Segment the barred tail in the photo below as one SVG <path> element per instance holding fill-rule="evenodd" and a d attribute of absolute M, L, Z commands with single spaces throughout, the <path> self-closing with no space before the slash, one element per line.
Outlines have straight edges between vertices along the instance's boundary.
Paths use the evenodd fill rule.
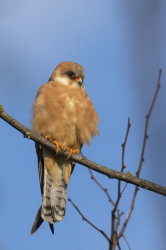
<path fill-rule="evenodd" d="M 66 201 L 66 191 L 67 185 L 64 184 L 60 186 L 55 185 L 52 180 L 52 179 L 48 173 L 47 169 L 45 167 L 44 172 L 44 181 L 43 198 L 41 212 L 41 216 L 43 219 L 44 220 L 50 222 L 48 223 L 52 223 L 63 220 L 63 219 L 65 215 Z"/>
<path fill-rule="evenodd" d="M 37 231 L 37 230 L 44 221 L 48 221 L 52 233 L 54 233 L 53 223 L 63 220 L 65 215 L 66 203 L 66 199 L 67 185 L 75 164 L 69 160 L 64 161 L 64 159 L 60 157 L 55 157 L 53 153 L 46 149 L 41 146 L 40 144 L 36 143 L 36 150 L 38 158 L 38 166 L 40 185 L 42 197 L 42 204 L 37 213 L 34 223 L 32 227 L 31 234 Z"/>
<path fill-rule="evenodd" d="M 44 221 L 48 221 L 52 233 L 54 234 L 54 228 L 53 223 L 56 222 L 63 220 L 63 219 L 65 215 L 66 203 L 66 198 L 67 186 L 64 182 L 64 185 L 59 186 L 55 186 L 55 185 L 46 168 L 44 168 L 43 197 L 42 204 L 38 211 L 33 225 L 31 230 L 31 234 L 35 233 L 40 226 L 43 222 Z"/>

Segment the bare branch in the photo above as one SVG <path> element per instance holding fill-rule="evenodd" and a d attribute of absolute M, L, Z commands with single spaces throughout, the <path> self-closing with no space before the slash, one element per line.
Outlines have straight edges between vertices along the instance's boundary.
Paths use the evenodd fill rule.
<path fill-rule="evenodd" d="M 123 192 L 125 189 L 127 185 L 127 183 L 121 192 L 121 180 L 118 180 L 118 190 L 117 199 L 115 203 L 114 208 L 112 211 L 112 218 L 111 235 L 111 242 L 113 246 L 113 249 L 115 249 L 117 244 L 119 243 L 119 239 L 117 235 L 118 226 L 120 225 L 120 218 L 123 213 L 122 211 L 120 214 L 120 210 L 118 208 L 119 203 Z M 124 141 L 122 145 L 122 158 L 121 171 L 120 169 L 121 173 L 124 171 L 125 167 L 125 153 L 126 145 L 129 133 L 130 127 L 131 127 L 130 118 L 128 118 L 128 121 L 126 133 Z"/>
<path fill-rule="evenodd" d="M 143 140 L 141 153 L 140 160 L 137 172 L 136 171 L 136 176 L 139 177 L 142 167 L 144 160 L 144 156 L 145 152 L 146 144 L 148 137 L 148 128 L 149 122 L 154 105 L 160 88 L 161 87 L 160 82 L 162 70 L 161 68 L 159 71 L 157 84 L 156 88 L 151 104 L 147 115 L 146 116 L 145 126 L 144 131 L 144 135 Z M 130 218 L 133 210 L 138 190 L 139 190 L 138 187 L 135 187 L 131 203 L 128 215 L 127 215 L 124 223 L 122 227 L 118 236 L 118 238 L 122 237 L 124 232 L 126 228 Z"/>
<path fill-rule="evenodd" d="M 110 241 L 109 238 L 104 231 L 95 226 L 95 225 L 86 218 L 74 203 L 70 198 L 68 200 L 73 206 L 75 208 L 82 218 L 84 220 L 91 226 L 100 233 L 108 240 L 108 241 L 110 245 Z"/>
<path fill-rule="evenodd" d="M 98 185 L 101 190 L 103 190 L 103 191 L 107 197 L 109 202 L 114 206 L 115 206 L 115 205 L 109 193 L 108 194 L 108 190 L 102 186 L 99 182 L 95 177 L 91 169 L 89 169 L 90 175 L 91 175 L 91 179 Z"/>
<path fill-rule="evenodd" d="M 125 164 L 125 157 L 126 145 L 130 129 L 131 125 L 130 120 L 130 118 L 128 118 L 128 122 L 127 127 L 125 138 L 123 144 L 121 145 L 122 147 L 122 157 L 121 168 L 121 172 L 123 172 L 126 167 Z M 121 197 L 122 195 L 122 194 L 127 186 L 127 183 L 121 192 L 121 182 L 119 179 L 118 184 L 118 196 Z"/>
<path fill-rule="evenodd" d="M 121 197 L 126 188 L 128 184 L 127 182 L 121 192 Z"/>
<path fill-rule="evenodd" d="M 156 101 L 156 99 L 158 95 L 159 90 L 161 86 L 160 81 L 161 79 L 162 69 L 160 69 L 159 72 L 158 78 L 157 85 L 152 101 L 147 115 L 146 116 L 146 121 L 144 131 L 144 135 L 142 149 L 140 159 L 140 161 L 137 172 L 136 171 L 136 176 L 139 177 L 142 166 L 145 159 L 144 156 L 146 144 L 148 137 L 148 128 L 149 122 L 153 108 Z"/>
<path fill-rule="evenodd" d="M 129 133 L 131 125 L 130 120 L 130 118 L 128 118 L 128 122 L 127 127 L 125 138 L 123 144 L 121 145 L 122 147 L 122 162 L 121 167 L 121 171 L 122 173 L 125 168 L 125 153 L 126 145 Z"/>
<path fill-rule="evenodd" d="M 124 169 L 126 168 L 125 165 L 125 155 L 126 145 L 130 129 L 131 125 L 130 120 L 130 118 L 128 118 L 128 122 L 127 127 L 125 138 L 123 144 L 121 145 L 122 147 L 122 159 L 121 168 L 120 172 L 123 173 Z M 117 198 L 115 210 L 117 209 L 120 199 L 127 185 L 126 184 L 124 188 L 121 192 L 121 180 L 118 180 L 118 196 Z"/>
<path fill-rule="evenodd" d="M 166 196 L 166 187 L 164 187 L 144 179 L 141 179 L 136 177 L 129 172 L 125 173 L 122 173 L 109 168 L 95 163 L 89 160 L 85 157 L 80 155 L 73 154 L 70 159 L 100 173 L 107 176 L 107 177 L 112 178 L 119 179 L 125 182 L 130 183 L 139 187 L 155 192 L 164 196 Z M 56 148 L 55 144 L 54 144 L 43 137 L 37 134 L 20 123 L 6 113 L 3 108 L 1 104 L 0 106 L 0 117 L 13 127 L 20 131 L 24 136 L 25 137 L 34 141 L 38 142 L 47 147 L 53 152 L 55 152 Z M 61 151 L 57 154 L 67 157 L 68 153 L 63 151 Z"/>
<path fill-rule="evenodd" d="M 117 215 L 115 227 L 115 231 L 117 232 L 118 230 L 119 224 L 120 226 L 120 221 L 121 217 L 124 213 L 125 212 L 120 212 L 119 208 L 117 211 Z"/>
<path fill-rule="evenodd" d="M 121 248 L 119 242 L 117 244 L 118 249 L 121 250 Z"/>
<path fill-rule="evenodd" d="M 131 248 L 125 236 L 123 234 L 122 238 L 123 237 L 126 243 L 126 245 L 127 245 L 129 250 L 131 250 Z"/>
<path fill-rule="evenodd" d="M 134 191 L 134 192 L 131 204 L 129 211 L 129 213 L 127 214 L 125 222 L 124 222 L 122 227 L 118 235 L 118 239 L 120 239 L 123 235 L 124 232 L 126 228 L 132 213 L 132 211 L 133 211 L 136 198 L 137 193 L 139 189 L 138 188 L 137 186 Z"/>

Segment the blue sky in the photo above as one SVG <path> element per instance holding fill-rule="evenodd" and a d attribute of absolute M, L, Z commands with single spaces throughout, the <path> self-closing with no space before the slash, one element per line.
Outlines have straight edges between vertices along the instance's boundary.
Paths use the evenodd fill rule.
<path fill-rule="evenodd" d="M 162 86 L 151 119 L 149 129 L 149 139 L 147 145 L 144 165 L 141 173 L 141 177 L 155 182 L 162 185 L 166 184 L 165 178 L 166 174 L 166 115 L 165 111 L 166 101 L 165 46 L 166 42 L 165 23 L 166 4 L 164 0 L 155 1 L 149 0 L 132 1 L 71 0 L 26 1 L 14 0 L 2 0 L 0 11 L 0 102 L 8 113 L 30 128 L 32 106 L 38 87 L 46 82 L 57 64 L 65 60 L 77 62 L 84 66 L 86 73 L 85 83 L 86 89 L 98 112 L 100 119 L 100 136 L 92 141 L 90 147 L 84 146 L 83 154 L 93 161 L 107 166 L 117 170 L 121 168 L 121 145 L 124 139 L 128 117 L 130 117 L 132 125 L 126 151 L 126 170 L 135 173 L 139 162 L 145 117 L 154 93 L 159 68 L 163 67 Z M 31 236 L 30 231 L 36 213 L 41 201 L 38 179 L 37 162 L 34 145 L 32 141 L 24 139 L 22 135 L 7 124 L 0 120 L 0 156 L 1 160 L 0 191 L 1 204 L 0 209 L 0 249 L 5 250 L 67 249 L 80 250 L 99 250 L 108 249 L 108 245 L 105 239 L 81 219 L 70 203 L 67 203 L 66 218 L 60 223 L 55 224 L 55 236 L 51 235 L 47 223 L 44 223 L 37 233 Z M 132 249 L 137 250 L 150 250 L 163 249 L 166 244 L 165 231 L 166 219 L 165 215 L 166 201 L 164 197 L 148 191 L 140 189 L 136 201 L 135 208 L 125 234 Z M 93 182 L 90 178 L 88 170 L 78 164 L 71 178 L 68 190 L 68 195 L 78 206 L 85 216 L 109 235 L 111 226 L 111 206 L 102 192 Z M 95 173 L 95 175 L 104 187 L 108 188 L 112 198 L 116 198 L 117 188 L 117 182 Z M 129 208 L 134 186 L 129 185 L 120 203 L 120 208 L 125 212 L 124 219 Z M 127 249 L 125 242 L 121 240 L 122 249 Z"/>

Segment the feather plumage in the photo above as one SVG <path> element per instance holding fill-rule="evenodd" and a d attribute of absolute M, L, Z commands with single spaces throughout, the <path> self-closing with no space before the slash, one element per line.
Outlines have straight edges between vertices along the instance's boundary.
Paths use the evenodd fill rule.
<path fill-rule="evenodd" d="M 48 135 L 54 140 L 58 141 L 64 145 L 80 152 L 83 143 L 89 144 L 92 137 L 98 134 L 98 130 L 97 125 L 99 121 L 98 117 L 93 105 L 85 91 L 82 81 L 84 77 L 84 69 L 78 64 L 70 62 L 63 62 L 57 66 L 49 80 L 49 82 L 41 86 L 37 94 L 33 109 L 33 117 L 32 124 L 35 131 L 45 137 Z M 39 176 L 42 198 L 42 204 L 39 209 L 32 228 L 31 233 L 34 233 L 44 221 L 48 221 L 51 231 L 54 232 L 53 223 L 60 221 L 64 218 L 65 214 L 67 185 L 75 164 L 70 160 L 55 154 L 44 147 L 36 143 L 36 150 L 38 158 L 38 164 Z"/>

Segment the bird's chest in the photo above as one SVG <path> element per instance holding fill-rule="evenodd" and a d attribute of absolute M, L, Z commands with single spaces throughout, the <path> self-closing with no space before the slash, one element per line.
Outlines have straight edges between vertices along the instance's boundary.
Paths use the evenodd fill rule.
<path fill-rule="evenodd" d="M 73 97 L 71 96 L 64 95 L 60 96 L 57 100 L 57 104 L 55 106 L 54 112 L 56 112 L 56 117 L 58 114 L 58 118 L 61 122 L 65 122 L 66 121 L 68 123 L 67 121 L 70 119 L 70 122 L 73 123 L 75 119 L 76 115 L 76 103 Z M 58 109 L 58 112 L 55 111 Z"/>
<path fill-rule="evenodd" d="M 75 113 L 76 111 L 76 102 L 73 97 L 69 97 L 67 96 L 64 103 L 63 108 L 63 112 L 67 114 L 68 113 Z"/>
<path fill-rule="evenodd" d="M 66 145 L 71 145 L 76 141 L 78 136 L 78 132 L 81 128 L 83 123 L 85 119 L 87 107 L 86 102 L 86 98 L 85 94 L 80 91 L 75 91 L 73 90 L 69 92 L 65 91 L 57 91 L 56 95 L 50 95 L 50 98 L 47 100 L 53 105 L 50 105 L 48 110 L 49 114 L 48 120 L 50 120 L 50 125 L 49 129 L 52 131 L 51 135 L 53 136 L 55 140 L 59 141 Z"/>
<path fill-rule="evenodd" d="M 76 104 L 75 99 L 69 96 L 63 96 L 63 99 L 61 98 L 60 97 L 58 101 L 56 106 L 55 104 L 54 115 L 54 135 L 56 135 L 56 137 L 55 139 L 63 143 L 63 144 L 68 146 L 73 144 L 73 143 L 76 139 L 77 123 Z"/>

